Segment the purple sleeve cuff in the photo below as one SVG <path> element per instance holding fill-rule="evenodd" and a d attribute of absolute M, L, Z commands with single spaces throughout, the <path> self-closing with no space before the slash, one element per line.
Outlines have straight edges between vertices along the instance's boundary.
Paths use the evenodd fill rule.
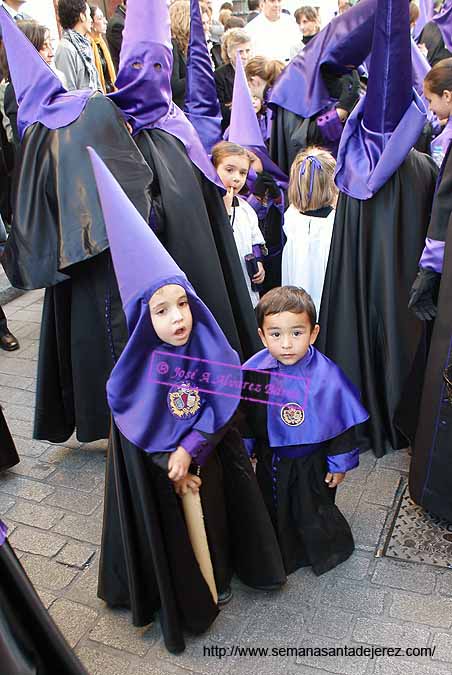
<path fill-rule="evenodd" d="M 265 206 L 254 194 L 250 194 L 247 200 L 248 204 L 254 209 L 259 220 L 263 220 L 265 218 L 270 207 L 270 205 L 268 202 Z"/>
<path fill-rule="evenodd" d="M 342 454 L 331 456 L 327 456 L 327 461 L 328 471 L 332 473 L 344 473 L 358 466 L 359 464 L 359 452 L 358 448 Z"/>
<path fill-rule="evenodd" d="M 425 246 L 419 262 L 420 267 L 430 269 L 440 274 L 442 273 L 444 256 L 445 242 L 428 238 L 425 241 Z"/>
<path fill-rule="evenodd" d="M 243 442 L 248 455 L 249 456 L 251 457 L 253 455 L 254 449 L 256 443 L 256 439 L 252 438 L 243 438 Z"/>
<path fill-rule="evenodd" d="M 264 245 L 264 251 L 265 249 L 265 245 L 258 244 L 254 244 L 252 247 L 252 252 L 256 259 L 257 260 L 262 260 L 262 259 L 265 254 L 263 250 L 262 250 Z"/>
<path fill-rule="evenodd" d="M 336 142 L 340 139 L 343 129 L 343 125 L 334 107 L 322 115 L 317 118 L 316 123 L 326 141 L 332 142 Z"/>
<path fill-rule="evenodd" d="M 213 449 L 213 445 L 207 441 L 203 435 L 195 430 L 193 430 L 186 436 L 182 440 L 180 444 L 192 457 L 195 462 L 200 466 L 202 466 Z"/>
<path fill-rule="evenodd" d="M 0 520 L 0 546 L 5 542 L 7 535 L 7 531 L 8 529 L 6 525 L 3 521 Z"/>

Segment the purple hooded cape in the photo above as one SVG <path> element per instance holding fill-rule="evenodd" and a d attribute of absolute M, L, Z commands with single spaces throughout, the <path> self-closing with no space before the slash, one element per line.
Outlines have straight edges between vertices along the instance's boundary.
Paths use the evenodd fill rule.
<path fill-rule="evenodd" d="M 134 135 L 145 129 L 158 128 L 176 137 L 183 143 L 191 160 L 207 178 L 220 187 L 223 187 L 211 163 L 195 129 L 183 113 L 172 101 L 170 80 L 173 62 L 168 5 L 166 0 L 128 0 L 116 86 L 118 91 L 107 94 L 123 112 L 130 122 Z"/>
<path fill-rule="evenodd" d="M 296 365 L 286 366 L 278 362 L 266 348 L 252 357 L 243 365 L 243 370 L 256 370 L 270 373 L 270 384 L 274 385 L 275 391 L 283 389 L 283 394 L 278 396 L 278 403 L 272 405 L 270 397 L 267 415 L 267 428 L 270 447 L 281 447 L 322 443 L 335 438 L 349 429 L 367 420 L 369 415 L 360 402 L 358 392 L 338 366 L 317 350 L 311 346 L 305 356 Z M 291 404 L 304 411 L 304 421 L 297 426 L 290 426 L 282 420 L 282 411 Z"/>
<path fill-rule="evenodd" d="M 358 199 L 369 199 L 381 188 L 400 166 L 419 137 L 426 120 L 426 112 L 422 101 L 412 86 L 411 40 L 409 30 L 409 8 L 406 0 L 383 0 L 376 14 L 367 92 L 352 112 L 345 125 L 338 151 L 335 181 L 341 191 Z"/>
<path fill-rule="evenodd" d="M 434 15 L 434 5 L 433 0 L 419 0 L 419 17 L 416 22 L 414 29 L 413 36 L 416 41 L 422 32 L 423 29 L 426 24 L 431 21 Z"/>
<path fill-rule="evenodd" d="M 88 100 L 93 93 L 92 89 L 67 92 L 58 78 L 29 40 L 16 25 L 6 10 L 0 6 L 0 25 L 8 61 L 9 70 L 18 105 L 17 122 L 19 134 L 22 139 L 27 128 L 38 121 L 49 129 L 57 129 L 67 126 L 77 119 L 85 107 Z"/>
<path fill-rule="evenodd" d="M 190 0 L 190 39 L 188 49 L 186 71 L 186 84 L 184 110 L 185 114 L 196 130 L 206 151 L 210 153 L 213 146 L 221 140 L 221 114 L 210 57 L 202 24 L 199 0 Z"/>
<path fill-rule="evenodd" d="M 240 371 L 238 355 L 230 346 L 211 313 L 198 297 L 186 277 L 133 206 L 109 171 L 93 150 L 89 149 L 97 186 L 106 224 L 112 257 L 128 327 L 129 340 L 114 368 L 107 384 L 107 397 L 116 424 L 126 438 L 146 452 L 173 452 L 185 437 L 193 431 L 214 433 L 226 425 L 236 410 L 239 400 L 238 396 L 228 396 L 227 392 L 213 384 L 229 367 L 240 381 Z M 193 319 L 192 335 L 185 345 L 175 347 L 162 343 L 153 329 L 148 303 L 155 291 L 168 284 L 177 284 L 186 291 Z M 188 386 L 192 396 L 199 402 L 186 417 L 177 417 L 171 395 L 179 397 L 184 386 Z M 211 383 L 209 387 L 196 386 L 195 381 L 181 372 L 198 368 L 197 382 L 203 382 L 200 372 L 204 363 L 210 373 Z M 174 378 L 162 378 L 166 373 L 157 364 L 162 357 L 170 369 L 182 368 Z"/>
<path fill-rule="evenodd" d="M 436 23 L 440 30 L 444 41 L 445 46 L 448 50 L 452 52 L 452 0 L 445 0 L 442 10 L 438 13 L 433 16 L 433 21 Z"/>

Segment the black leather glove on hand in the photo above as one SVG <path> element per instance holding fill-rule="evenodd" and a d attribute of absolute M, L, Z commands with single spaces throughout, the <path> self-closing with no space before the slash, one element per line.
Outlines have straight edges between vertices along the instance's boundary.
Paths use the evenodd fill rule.
<path fill-rule="evenodd" d="M 263 197 L 266 195 L 273 200 L 278 198 L 280 195 L 280 191 L 275 181 L 271 175 L 267 172 L 263 172 L 258 174 L 254 186 L 253 192 L 256 196 Z"/>
<path fill-rule="evenodd" d="M 437 310 L 437 302 L 439 287 L 441 279 L 441 275 L 435 271 L 425 268 L 420 268 L 410 292 L 410 297 L 408 305 L 420 320 L 431 320 L 436 316 Z"/>

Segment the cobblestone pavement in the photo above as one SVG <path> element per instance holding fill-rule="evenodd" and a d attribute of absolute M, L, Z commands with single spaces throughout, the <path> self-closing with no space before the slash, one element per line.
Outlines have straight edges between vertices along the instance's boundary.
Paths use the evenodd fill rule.
<path fill-rule="evenodd" d="M 183 675 L 191 672 L 220 674 L 320 675 L 326 673 L 349 675 L 452 675 L 452 571 L 374 557 L 401 478 L 407 474 L 408 456 L 404 451 L 392 453 L 377 462 L 371 453 L 363 454 L 359 468 L 351 473 L 338 493 L 339 505 L 352 524 L 357 550 L 349 561 L 319 578 L 306 568 L 292 575 L 283 591 L 271 594 L 258 593 L 234 582 L 234 597 L 206 635 L 188 639 L 186 652 L 178 657 L 165 652 L 158 623 L 142 630 L 132 627 L 128 612 L 110 610 L 95 595 L 102 522 L 102 507 L 106 442 L 80 445 L 74 438 L 60 446 L 31 440 L 36 368 L 42 300 L 42 291 L 32 291 L 13 300 L 6 307 L 10 328 L 21 341 L 21 351 L 10 353 L 0 352 L 0 399 L 21 456 L 21 464 L 0 476 L 0 514 L 10 527 L 10 541 L 47 608 L 91 675 Z M 355 657 L 251 656 L 207 656 L 203 647 L 236 647 L 302 647 L 357 646 L 436 647 L 434 657 Z"/>

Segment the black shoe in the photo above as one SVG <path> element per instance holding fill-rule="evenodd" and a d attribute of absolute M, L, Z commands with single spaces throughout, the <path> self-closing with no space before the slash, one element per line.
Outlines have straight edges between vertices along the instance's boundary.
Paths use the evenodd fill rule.
<path fill-rule="evenodd" d="M 19 349 L 19 343 L 17 339 L 12 333 L 7 332 L 0 336 L 0 348 L 6 351 L 13 351 Z"/>
<path fill-rule="evenodd" d="M 233 594 L 232 589 L 229 587 L 222 592 L 218 594 L 218 606 L 221 607 L 229 603 L 233 596 Z"/>
<path fill-rule="evenodd" d="M 280 590 L 282 587 L 286 582 L 285 580 L 284 582 L 277 584 L 273 584 L 258 586 L 252 586 L 253 589 L 263 591 L 273 591 Z"/>

